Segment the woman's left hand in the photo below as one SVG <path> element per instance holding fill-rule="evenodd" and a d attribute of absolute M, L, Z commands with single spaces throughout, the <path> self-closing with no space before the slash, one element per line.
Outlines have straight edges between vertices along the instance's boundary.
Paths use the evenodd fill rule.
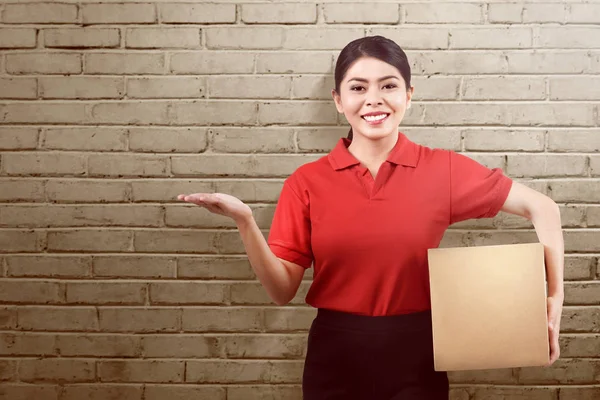
<path fill-rule="evenodd" d="M 548 324 L 550 351 L 550 360 L 547 366 L 551 365 L 560 357 L 559 338 L 560 326 L 563 302 L 563 297 L 548 297 L 547 300 Z"/>

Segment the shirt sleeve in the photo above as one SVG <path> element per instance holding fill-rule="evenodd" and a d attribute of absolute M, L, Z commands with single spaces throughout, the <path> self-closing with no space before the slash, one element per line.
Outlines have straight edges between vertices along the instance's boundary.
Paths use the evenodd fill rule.
<path fill-rule="evenodd" d="M 298 264 L 305 268 L 310 268 L 313 261 L 313 257 L 311 245 L 311 227 L 309 209 L 309 201 L 308 194 L 300 188 L 293 174 L 285 181 L 277 203 L 268 238 L 268 244 L 272 252 L 279 258 Z"/>
<path fill-rule="evenodd" d="M 512 186 L 512 179 L 506 176 L 500 168 L 491 169 L 466 156 L 450 151 L 449 161 L 450 185 L 450 224 L 469 219 L 488 218 L 496 216 L 502 207 Z"/>

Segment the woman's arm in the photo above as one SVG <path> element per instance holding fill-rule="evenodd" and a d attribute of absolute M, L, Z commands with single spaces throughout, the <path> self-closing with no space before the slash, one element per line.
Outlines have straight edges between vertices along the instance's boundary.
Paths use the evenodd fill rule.
<path fill-rule="evenodd" d="M 551 351 L 550 358 L 550 365 L 559 357 L 560 353 L 558 339 L 564 294 L 564 244 L 559 207 L 552 199 L 518 182 L 513 182 L 510 192 L 501 210 L 513 214 L 527 218 L 532 222 L 540 242 L 544 245 L 547 282 L 548 282 L 548 314 Z"/>

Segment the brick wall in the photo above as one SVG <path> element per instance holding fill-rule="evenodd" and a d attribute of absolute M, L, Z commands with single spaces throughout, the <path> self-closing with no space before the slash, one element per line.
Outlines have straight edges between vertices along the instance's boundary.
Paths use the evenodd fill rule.
<path fill-rule="evenodd" d="M 562 358 L 552 367 L 452 373 L 452 400 L 502 399 L 587 400 L 600 398 L 600 206 L 600 3 L 572 1 L 509 3 L 502 1 L 427 1 L 397 2 L 216 0 L 186 3 L 94 1 L 30 3 L 25 0 L 5 0 L 0 10 L 0 399 L 21 400 L 301 399 L 300 384 L 308 326 L 316 313 L 302 303 L 311 278 L 311 269 L 292 304 L 280 308 L 271 303 L 246 261 L 238 233 L 230 220 L 175 201 L 177 193 L 216 191 L 234 195 L 253 206 L 258 223 L 266 235 L 283 179 L 301 164 L 321 158 L 348 129 L 329 97 L 336 54 L 352 39 L 378 33 L 395 40 L 406 50 L 414 71 L 415 100 L 401 130 L 418 143 L 460 151 L 548 195 L 561 205 L 566 241 L 566 296 L 562 327 Z M 501 213 L 496 219 L 464 222 L 448 231 L 444 245 L 476 245 L 536 240 L 528 221 Z"/>

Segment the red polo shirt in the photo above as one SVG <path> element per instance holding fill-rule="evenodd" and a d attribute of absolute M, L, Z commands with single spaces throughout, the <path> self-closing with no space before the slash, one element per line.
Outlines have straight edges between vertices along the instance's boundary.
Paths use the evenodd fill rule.
<path fill-rule="evenodd" d="M 394 315 L 429 310 L 430 304 L 427 249 L 437 247 L 449 225 L 466 219 L 492 217 L 499 213 L 513 182 L 498 168 L 490 169 L 467 157 L 449 150 L 433 149 L 413 143 L 400 132 L 398 141 L 374 178 L 347 149 L 351 142 L 343 137 L 328 155 L 300 167 L 285 180 L 276 208 L 267 243 L 276 256 L 308 268 L 314 263 L 313 280 L 305 301 L 314 307 L 372 316 Z"/>

